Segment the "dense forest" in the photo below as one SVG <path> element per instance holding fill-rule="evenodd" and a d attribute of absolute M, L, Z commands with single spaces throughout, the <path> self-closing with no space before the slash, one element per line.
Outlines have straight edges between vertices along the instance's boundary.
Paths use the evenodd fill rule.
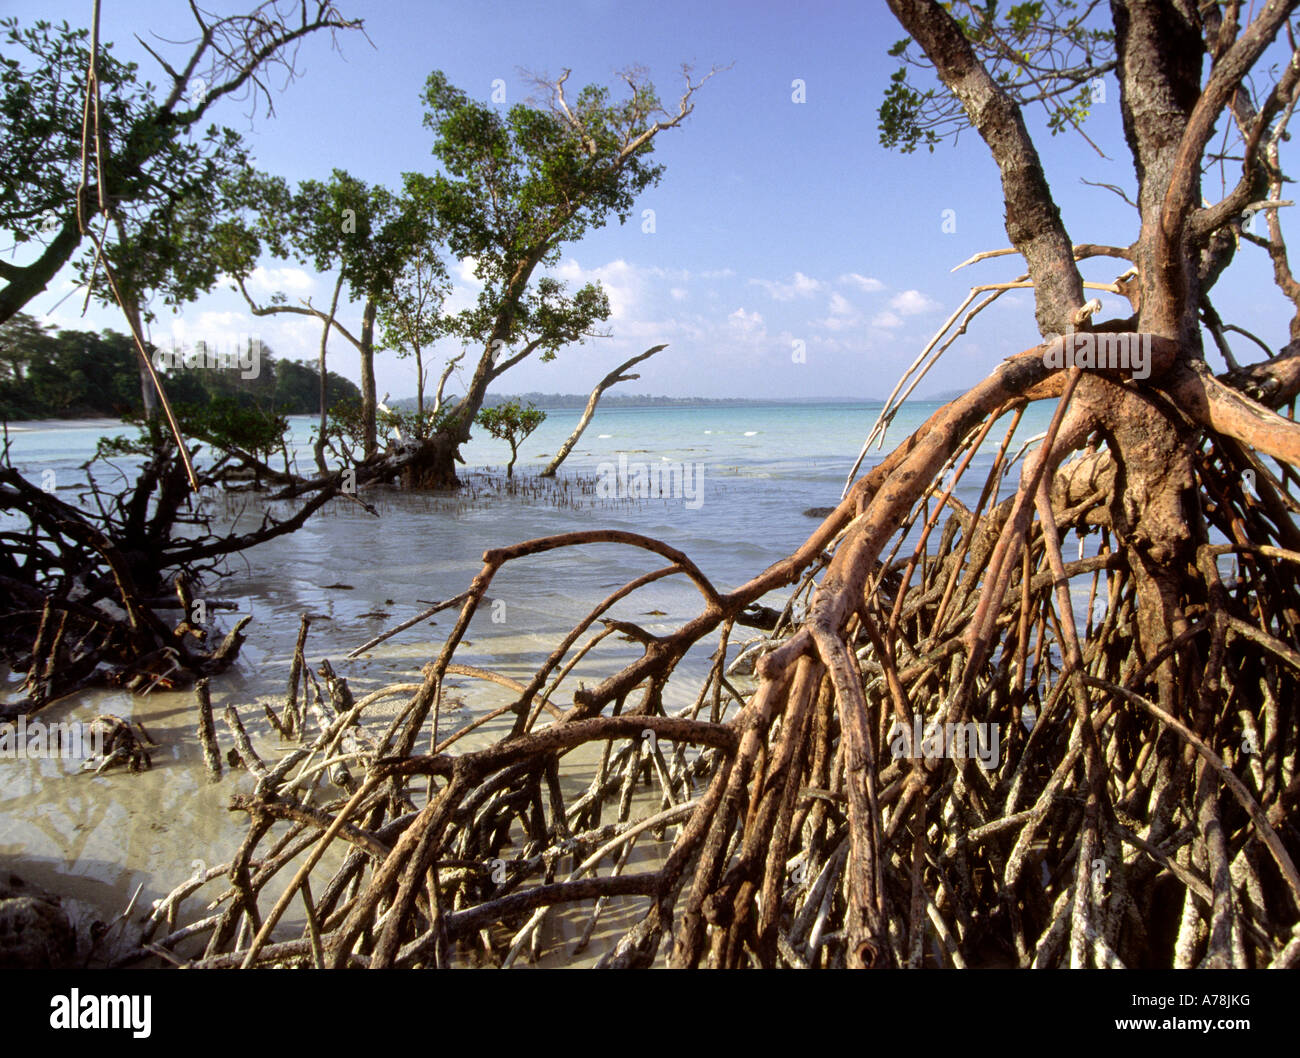
<path fill-rule="evenodd" d="M 20 313 L 0 327 L 0 416 L 7 420 L 133 415 L 143 412 L 138 361 L 130 336 L 113 331 L 50 330 L 28 315 Z M 211 403 L 219 398 L 281 414 L 315 413 L 319 403 L 319 376 L 314 365 L 275 357 L 267 346 L 254 344 L 242 349 L 151 349 L 170 399 L 178 405 Z M 330 371 L 327 376 L 329 403 L 360 399 L 360 390 L 350 381 Z"/>

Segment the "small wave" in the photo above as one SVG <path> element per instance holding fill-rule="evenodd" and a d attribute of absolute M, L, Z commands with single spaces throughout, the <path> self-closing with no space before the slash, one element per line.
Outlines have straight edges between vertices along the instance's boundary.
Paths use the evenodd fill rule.
<path fill-rule="evenodd" d="M 610 434 L 600 434 L 597 439 L 609 439 L 613 436 Z"/>
<path fill-rule="evenodd" d="M 758 431 L 745 431 L 744 436 L 748 437 L 757 435 Z"/>

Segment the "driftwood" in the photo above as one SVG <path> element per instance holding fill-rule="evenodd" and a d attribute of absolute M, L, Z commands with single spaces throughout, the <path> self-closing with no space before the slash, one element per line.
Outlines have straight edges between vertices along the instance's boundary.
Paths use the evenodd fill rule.
<path fill-rule="evenodd" d="M 206 770 L 211 781 L 219 781 L 222 775 L 222 766 L 215 733 L 210 695 L 209 681 L 205 678 L 197 681 L 195 687 L 199 718 L 198 727 L 198 734 L 203 753 Z"/>
<path fill-rule="evenodd" d="M 593 389 L 577 426 L 559 449 L 551 461 L 541 473 L 541 477 L 554 477 L 556 472 L 576 444 L 587 427 L 596 410 L 600 398 L 606 389 L 615 384 L 640 378 L 638 374 L 624 374 L 634 365 L 652 356 L 666 347 L 666 344 L 661 344 L 625 361 L 604 377 Z"/>
<path fill-rule="evenodd" d="M 442 411 L 445 385 L 454 370 L 467 353 L 463 351 L 455 356 L 448 359 L 440 376 L 434 396 L 434 403 L 431 415 L 436 419 Z"/>
<path fill-rule="evenodd" d="M 1289 471 L 1275 476 L 1232 436 L 1241 391 L 1199 375 L 1202 422 L 1185 447 L 1207 520 L 1228 542 L 1193 541 L 1191 576 L 1203 587 L 1169 637 L 1155 641 L 1145 612 L 1148 570 L 1096 438 L 1110 401 L 1159 399 L 1157 386 L 1192 387 L 1159 341 L 1152 387 L 1047 368 L 1041 347 L 1005 361 L 982 385 L 944 407 L 864 477 L 796 552 L 730 593 L 720 593 L 687 557 L 663 542 L 623 531 L 574 532 L 489 551 L 422 683 L 390 686 L 318 717 L 317 731 L 232 808 L 250 815 L 250 832 L 234 861 L 168 895 L 169 933 L 128 961 L 159 955 L 189 967 L 510 965 L 558 943 L 552 926 L 567 921 L 586 948 L 602 920 L 613 930 L 600 966 L 1290 966 L 1300 960 L 1296 753 L 1300 748 L 1300 602 L 1292 569 L 1300 560 Z M 666 560 L 609 595 L 558 643 L 527 684 L 457 664 L 454 657 L 498 570 L 557 549 L 597 544 L 631 548 Z M 612 606 L 667 576 L 687 577 L 703 600 L 698 616 L 663 636 L 608 617 Z M 731 631 L 770 590 L 795 589 L 761 648 L 753 683 L 726 674 Z M 499 707 L 447 733 L 441 705 L 445 677 L 457 672 L 490 679 L 504 690 Z M 663 692 L 688 649 L 717 634 L 713 666 L 686 709 L 667 713 Z M 1012 435 L 1028 400 L 1055 397 L 1059 406 L 1047 435 L 1018 470 Z M 953 497 L 981 443 L 1003 437 L 973 509 Z M 1275 407 L 1300 389 L 1292 356 L 1254 369 Z M 616 632 L 641 644 L 634 662 L 601 669 L 600 654 Z M 483 749 L 459 751 L 463 736 L 494 720 L 509 722 L 503 738 Z M 366 723 L 366 709 L 391 696 L 408 700 L 386 728 Z M 1275 436 L 1255 439 L 1284 451 L 1294 429 L 1252 404 Z M 175 909 L 207 884 L 214 903 L 181 925 Z M 1064 535 L 1095 535 L 1093 553 L 1065 558 Z M 340 795 L 320 786 L 339 762 L 353 779 Z M 1235 579 L 1217 571 L 1227 554 L 1239 563 Z M 1089 603 L 1080 621 L 1071 587 Z M 1168 421 L 1154 402 L 1147 425 Z M 591 769 L 575 794 L 574 769 Z M 562 687 L 572 703 L 554 716 Z"/>

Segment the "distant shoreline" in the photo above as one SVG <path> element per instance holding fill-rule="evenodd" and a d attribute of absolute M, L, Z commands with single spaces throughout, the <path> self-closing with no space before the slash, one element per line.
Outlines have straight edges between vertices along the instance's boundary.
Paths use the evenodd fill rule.
<path fill-rule="evenodd" d="M 122 419 L 102 416 L 89 416 L 85 417 L 52 418 L 46 417 L 37 419 L 9 420 L 5 423 L 5 428 L 11 433 L 53 429 L 97 426 L 116 429 L 127 425 Z"/>
<path fill-rule="evenodd" d="M 796 405 L 836 405 L 883 406 L 884 400 L 877 398 L 839 397 L 737 398 L 606 396 L 600 402 L 600 408 L 643 408 L 652 409 L 710 407 L 774 407 Z M 102 416 L 47 418 L 23 420 L 8 420 L 7 427 L 13 432 L 98 425 L 115 428 L 125 425 L 121 419 Z M 541 410 L 580 410 L 585 407 L 589 395 L 547 394 L 490 395 L 484 404 L 491 406 L 515 399 L 524 403 L 531 401 Z M 912 398 L 911 404 L 945 403 L 959 394 L 950 393 L 929 397 Z M 415 397 L 389 402 L 389 406 L 398 409 L 415 408 Z M 293 414 L 315 416 L 314 411 Z"/>
<path fill-rule="evenodd" d="M 884 405 L 880 398 L 843 397 L 733 398 L 680 397 L 605 394 L 600 401 L 599 408 L 652 408 L 725 407 L 770 407 L 794 405 Z M 544 394 L 534 392 L 521 394 L 489 394 L 483 406 L 492 406 L 510 401 L 533 404 L 542 410 L 580 410 L 585 408 L 590 394 Z M 408 397 L 389 404 L 394 407 L 411 408 L 415 407 L 415 397 Z"/>

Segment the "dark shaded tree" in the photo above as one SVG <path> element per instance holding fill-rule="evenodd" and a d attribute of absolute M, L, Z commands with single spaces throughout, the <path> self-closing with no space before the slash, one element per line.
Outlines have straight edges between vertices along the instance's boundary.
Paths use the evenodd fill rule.
<path fill-rule="evenodd" d="M 316 32 L 361 28 L 361 21 L 345 19 L 332 3 L 321 0 L 300 4 L 269 0 L 246 14 L 211 16 L 192 4 L 197 36 L 189 52 L 171 63 L 150 48 L 166 75 L 160 90 L 140 81 L 136 64 L 115 60 L 109 43 L 92 40 L 92 30 L 40 21 L 21 29 L 16 19 L 3 19 L 4 53 L 0 58 L 0 151 L 9 166 L 0 195 L 0 228 L 34 249 L 35 258 L 25 263 L 0 262 L 0 324 L 15 315 L 71 261 L 87 234 L 89 217 L 96 211 L 129 224 L 134 210 L 149 214 L 173 198 L 193 203 L 195 194 L 213 188 L 221 170 L 221 154 L 237 137 L 229 130 L 213 128 L 194 136 L 214 104 L 226 97 L 246 99 L 252 107 L 273 105 L 264 79 L 273 68 L 293 75 L 292 50 L 295 43 Z M 95 118 L 89 151 L 83 151 L 83 127 L 92 54 L 95 59 L 90 98 Z"/>
<path fill-rule="evenodd" d="M 373 459 L 379 452 L 375 379 L 376 323 L 380 306 L 392 300 L 399 278 L 418 254 L 430 255 L 434 229 L 432 219 L 413 194 L 396 195 L 382 187 L 369 185 L 338 169 L 327 182 L 307 180 L 294 192 L 278 177 L 252 176 L 240 182 L 255 213 L 249 225 L 229 231 L 220 255 L 222 266 L 233 277 L 255 316 L 294 314 L 320 319 L 323 327 L 319 371 L 324 372 L 327 336 L 333 329 L 358 351 L 360 362 L 364 456 Z M 323 310 L 307 299 L 292 305 L 283 294 L 274 294 L 269 304 L 259 304 L 247 290 L 246 279 L 255 267 L 264 247 L 280 258 L 294 257 L 319 271 L 337 274 L 329 310 Z M 360 326 L 350 329 L 338 319 L 339 296 L 345 289 L 351 302 L 360 304 Z M 318 468 L 322 469 L 325 404 L 321 402 L 322 428 L 317 444 Z"/>

